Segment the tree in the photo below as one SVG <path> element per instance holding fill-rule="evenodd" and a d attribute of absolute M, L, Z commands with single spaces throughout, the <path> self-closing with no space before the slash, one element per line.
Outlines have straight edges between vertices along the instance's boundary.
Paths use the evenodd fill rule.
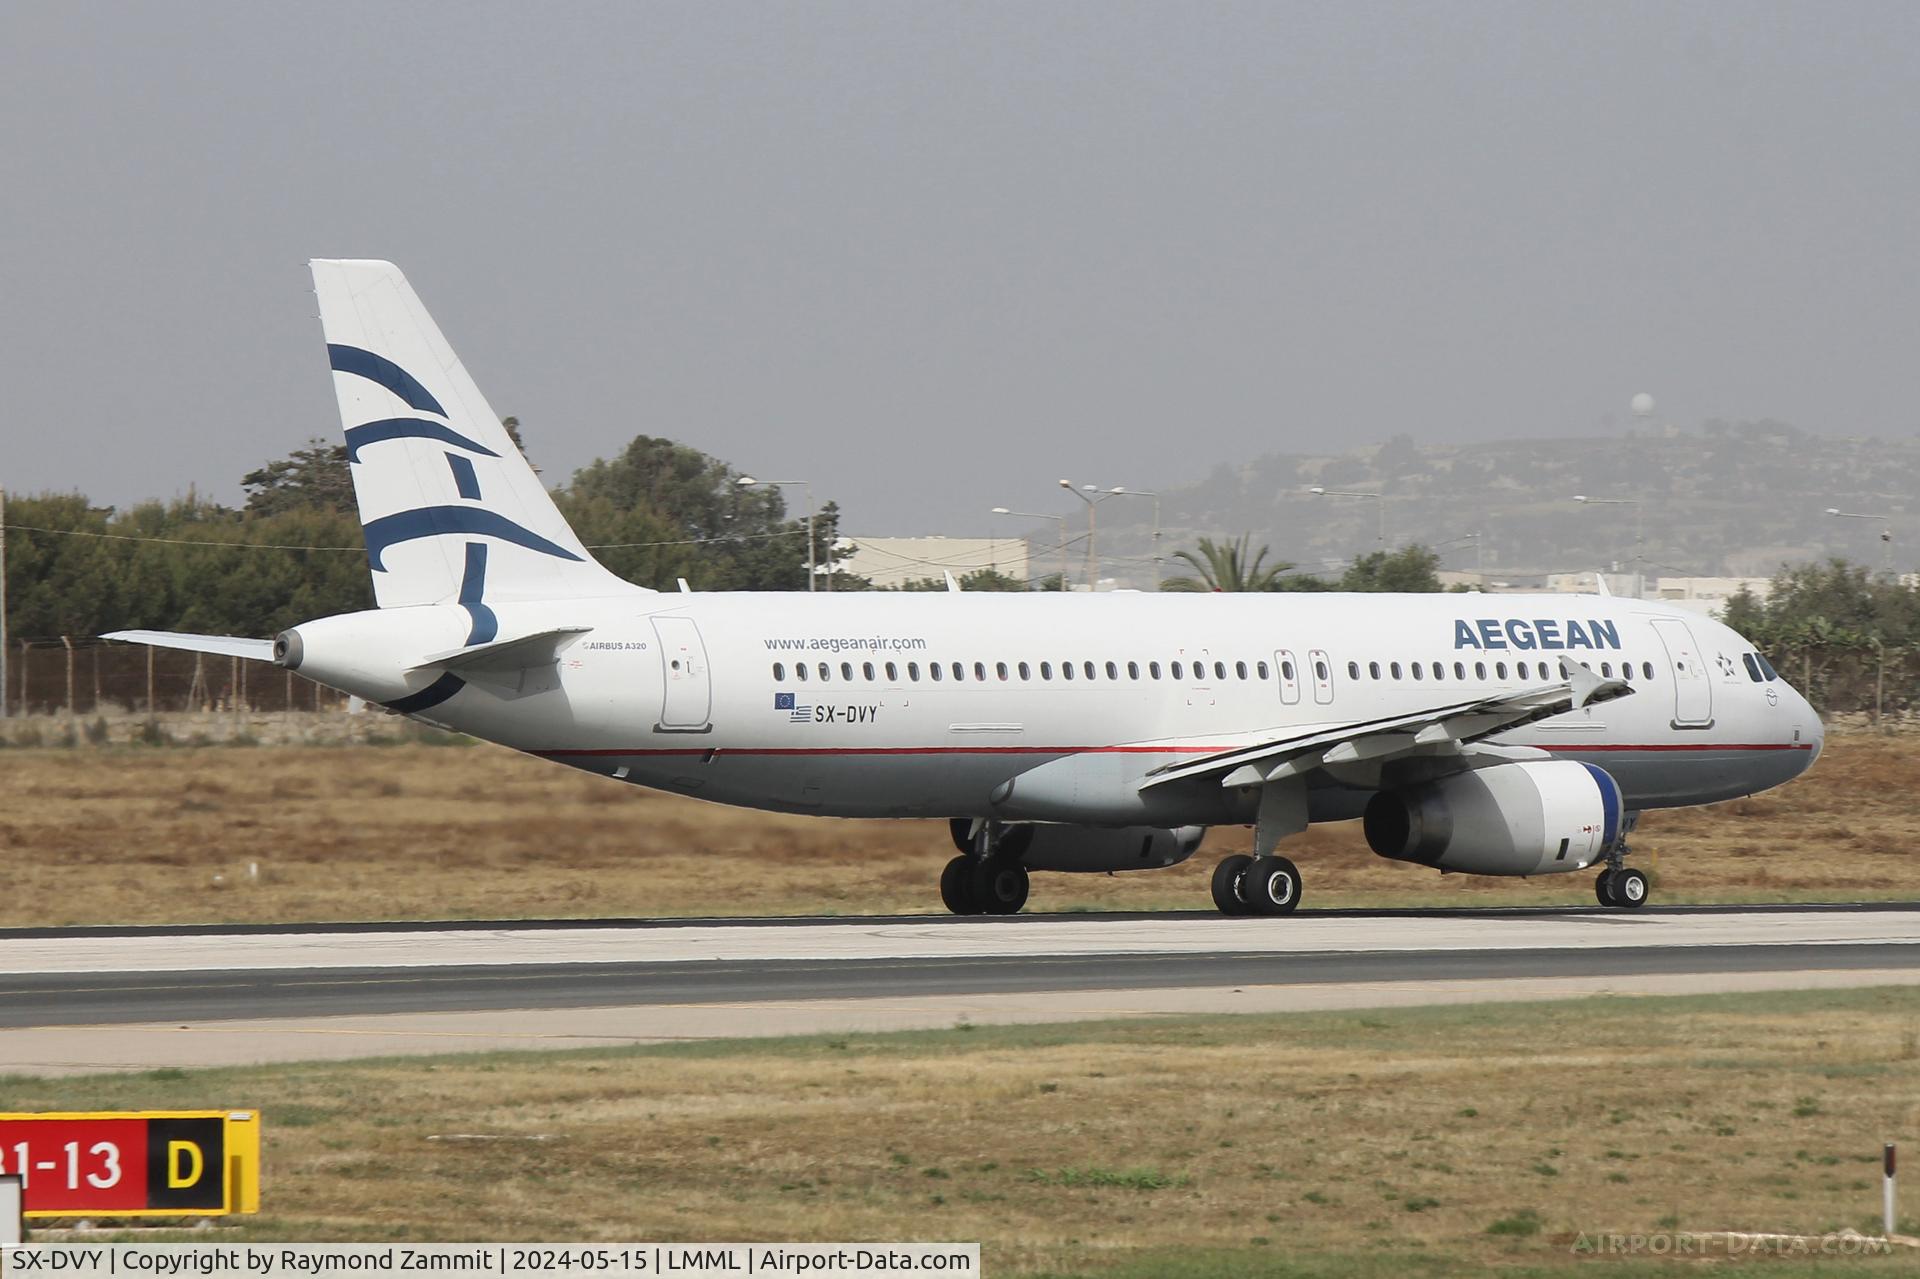
<path fill-rule="evenodd" d="M 1179 550 L 1172 557 L 1187 564 L 1198 576 L 1167 578 L 1160 584 L 1163 591 L 1267 592 L 1281 590 L 1284 577 L 1295 565 L 1280 560 L 1271 565 L 1264 564 L 1270 549 L 1263 545 L 1257 553 L 1249 553 L 1250 534 L 1245 534 L 1235 543 L 1216 543 L 1206 536 L 1199 539 L 1197 551 Z"/>
<path fill-rule="evenodd" d="M 1375 551 L 1354 561 L 1339 580 L 1338 590 L 1364 592 L 1431 593 L 1442 590 L 1437 575 L 1440 556 L 1422 545 L 1412 544 L 1395 551 Z"/>
<path fill-rule="evenodd" d="M 272 461 L 244 476 L 240 484 L 249 493 L 245 510 L 252 514 L 273 515 L 300 508 L 315 508 L 352 513 L 357 509 L 345 444 L 331 445 L 320 439 L 311 439 L 306 448 L 294 451 L 288 458 Z"/>
<path fill-rule="evenodd" d="M 991 567 L 984 567 L 956 577 L 956 581 L 961 590 L 967 592 L 1023 592 L 1031 589 L 1026 581 L 1001 572 Z M 908 580 L 888 589 L 915 592 L 932 592 L 948 590 L 944 576 Z"/>

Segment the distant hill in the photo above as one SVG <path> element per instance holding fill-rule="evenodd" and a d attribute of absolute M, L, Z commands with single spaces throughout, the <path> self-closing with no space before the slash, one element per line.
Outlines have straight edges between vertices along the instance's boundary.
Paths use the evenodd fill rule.
<path fill-rule="evenodd" d="M 1640 499 L 1648 574 L 1768 576 L 1783 563 L 1838 554 L 1878 568 L 1882 551 L 1878 523 L 1828 517 L 1829 507 L 1891 516 L 1895 568 L 1911 572 L 1920 556 L 1920 438 L 1886 440 L 1821 437 L 1770 420 L 1756 423 L 1710 422 L 1697 431 L 1665 428 L 1586 438 L 1422 446 L 1405 435 L 1338 455 L 1271 454 L 1241 465 L 1223 465 L 1198 483 L 1162 491 L 1163 559 L 1201 537 L 1251 533 L 1281 557 L 1314 569 L 1375 548 L 1376 501 L 1311 495 L 1310 486 L 1383 493 L 1388 544 L 1419 541 L 1442 551 L 1446 568 L 1473 570 L 1481 554 L 1488 574 L 1500 577 L 1584 570 L 1633 558 L 1633 508 L 1576 504 L 1572 495 Z M 1099 540 L 1105 573 L 1146 582 L 1152 527 L 1146 502 L 1109 501 L 1101 506 Z M 1048 533 L 1035 534 L 1034 553 L 1044 556 Z"/>

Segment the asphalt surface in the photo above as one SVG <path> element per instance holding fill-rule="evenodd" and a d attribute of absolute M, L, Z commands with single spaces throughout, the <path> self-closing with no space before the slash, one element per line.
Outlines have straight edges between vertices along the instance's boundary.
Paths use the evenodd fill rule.
<path fill-rule="evenodd" d="M 16 930 L 0 934 L 0 1027 L 13 1028 L 533 1009 L 566 1009 L 1189 988 L 1863 970 L 1920 967 L 1920 913 L 1908 905 L 1682 908 L 1627 913 L 1592 910 L 1384 911 L 1309 912 L 1256 924 L 1203 915 L 1013 917 L 988 921 L 923 917 L 767 921 L 612 920 L 306 926 L 268 929 Z M 480 953 L 512 963 L 439 962 Z M 231 966 L 210 966 L 207 956 L 231 957 Z"/>
<path fill-rule="evenodd" d="M 1781 946 L 1767 945 L 1647 949 L 1406 952 L 1335 954 L 1228 953 L 1158 957 L 1134 955 L 911 960 L 786 961 L 411 967 L 406 968 L 13 975 L 0 984 L 0 1028 L 541 1008 L 562 1008 L 1138 989 L 1234 985 L 1314 984 L 1775 971 L 1787 967 L 1802 971 L 1885 968 L 1895 961 L 1883 944 Z M 1920 949 L 1903 961 L 1920 966 Z"/>

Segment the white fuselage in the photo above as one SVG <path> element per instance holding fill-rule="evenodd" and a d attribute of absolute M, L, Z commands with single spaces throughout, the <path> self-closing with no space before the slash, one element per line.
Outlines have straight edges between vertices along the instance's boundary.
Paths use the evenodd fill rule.
<path fill-rule="evenodd" d="M 1619 781 L 1628 811 L 1713 802 L 1776 786 L 1807 769 L 1822 745 L 1819 718 L 1795 689 L 1747 659 L 1754 647 L 1723 624 L 1655 602 L 1568 595 L 1134 594 L 658 594 L 640 592 L 581 601 L 493 604 L 502 637 L 575 626 L 553 665 L 437 683 L 442 699 L 412 713 L 433 722 L 620 780 L 741 806 L 845 816 L 934 817 L 1167 826 L 1250 821 L 1257 795 L 1210 784 L 1139 788 L 1150 769 L 1223 749 L 1559 682 L 1562 658 L 1630 683 L 1633 694 L 1509 731 L 1496 741 L 1601 765 Z M 303 673 L 374 701 L 394 704 L 436 683 L 436 672 L 406 673 L 403 658 L 460 648 L 471 622 L 460 605 L 431 605 L 330 618 L 303 626 Z M 1393 775 L 1360 763 L 1327 768 L 1310 780 L 1313 820 L 1351 818 Z"/>

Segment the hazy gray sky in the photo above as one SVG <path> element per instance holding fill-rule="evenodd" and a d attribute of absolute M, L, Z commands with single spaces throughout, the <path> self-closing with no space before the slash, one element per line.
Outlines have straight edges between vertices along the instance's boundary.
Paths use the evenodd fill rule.
<path fill-rule="evenodd" d="M 857 533 L 984 532 L 989 505 L 1073 511 L 1053 480 L 1165 487 L 1268 450 L 1340 448 L 1402 432 L 1429 439 L 1586 433 L 1624 421 L 1630 393 L 1651 390 L 1667 420 L 1775 416 L 1827 434 L 1910 434 L 1920 399 L 1920 5 L 1908 4 L 548 4 L 50 4 L 0 6 L 0 366 L 6 372 L 0 479 L 12 491 L 78 488 L 107 503 L 201 489 L 234 501 L 243 471 L 337 428 L 304 262 L 309 256 L 388 256 L 402 265 L 499 412 L 522 415 L 535 458 L 553 479 L 645 432 L 677 438 L 765 476 L 810 479 Z"/>

